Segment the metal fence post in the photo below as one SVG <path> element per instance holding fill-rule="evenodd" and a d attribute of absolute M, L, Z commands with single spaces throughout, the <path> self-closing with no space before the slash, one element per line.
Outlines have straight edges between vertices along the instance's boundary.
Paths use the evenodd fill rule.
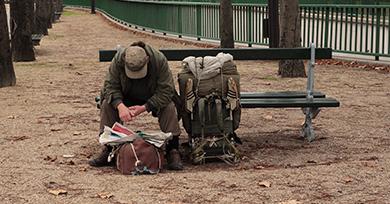
<path fill-rule="evenodd" d="M 324 37 L 324 43 L 325 47 L 329 47 L 328 45 L 329 29 L 329 23 L 334 23 L 331 21 L 329 21 L 329 7 L 326 7 L 325 20 L 325 27 L 324 34 L 322 35 L 326 35 Z"/>
<path fill-rule="evenodd" d="M 178 33 L 179 33 L 178 37 L 180 38 L 182 37 L 181 33 L 182 35 L 182 11 L 181 7 L 182 9 L 181 5 L 177 5 L 177 9 L 178 15 L 177 13 L 178 17 L 177 22 Z"/>
<path fill-rule="evenodd" d="M 381 10 L 380 8 L 376 8 L 376 21 L 375 26 L 376 26 L 375 45 L 376 43 L 375 48 L 375 60 L 378 61 L 379 59 L 379 52 L 380 48 L 379 50 L 380 42 L 380 30 L 381 14 Z"/>
<path fill-rule="evenodd" d="M 252 47 L 252 31 L 253 33 L 252 28 L 252 13 L 253 7 L 248 6 L 247 9 L 247 37 L 248 47 Z"/>
<path fill-rule="evenodd" d="M 196 26 L 197 40 L 201 40 L 201 30 L 202 26 L 201 21 L 202 17 L 201 19 L 201 5 L 196 5 Z"/>

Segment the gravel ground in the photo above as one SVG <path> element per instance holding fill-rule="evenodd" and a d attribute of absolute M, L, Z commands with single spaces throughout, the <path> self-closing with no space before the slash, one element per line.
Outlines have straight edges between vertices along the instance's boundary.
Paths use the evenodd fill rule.
<path fill-rule="evenodd" d="M 176 48 L 197 46 L 192 43 L 152 36 L 115 27 L 102 17 L 75 10 L 67 10 L 36 49 L 37 61 L 15 64 L 17 86 L 0 89 L 0 150 L 0 203 L 215 203 L 389 203 L 390 168 L 390 74 L 335 65 L 318 65 L 315 71 L 315 88 L 341 101 L 341 107 L 324 109 L 315 121 L 316 140 L 309 144 L 300 139 L 300 125 L 304 119 L 300 109 L 261 109 L 243 110 L 241 125 L 237 132 L 244 143 L 239 148 L 243 156 L 242 161 L 233 167 L 223 163 L 209 163 L 198 167 L 187 163 L 183 172 L 168 171 L 154 176 L 123 176 L 112 167 L 100 168 L 90 168 L 86 162 L 99 148 L 97 137 L 99 117 L 93 99 L 99 92 L 109 63 L 98 63 L 98 49 L 111 49 L 140 39 L 158 48 Z M 282 79 L 277 76 L 277 62 L 263 61 L 237 61 L 242 83 L 241 91 L 305 90 L 306 78 Z M 127 125 L 132 129 L 147 130 L 158 130 L 157 120 L 148 114 Z M 180 62 L 169 62 L 175 76 L 180 68 Z M 67 193 L 56 196 L 49 192 L 60 189 Z M 67 159 L 62 155 L 75 155 Z M 182 140 L 186 137 L 183 129 Z"/>

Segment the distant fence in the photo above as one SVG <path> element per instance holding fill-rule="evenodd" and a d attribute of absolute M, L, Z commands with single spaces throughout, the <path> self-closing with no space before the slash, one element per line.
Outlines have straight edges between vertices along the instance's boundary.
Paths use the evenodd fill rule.
<path fill-rule="evenodd" d="M 336 52 L 375 56 L 376 60 L 381 56 L 390 57 L 390 36 L 389 32 L 390 12 L 390 6 L 376 5 L 347 5 L 308 4 L 300 6 L 301 14 L 302 46 L 308 47 L 310 42 L 315 42 L 318 47 L 331 48 Z M 101 11 L 124 24 L 161 32 L 195 37 L 199 39 L 212 39 L 219 40 L 219 4 L 213 3 L 178 2 L 135 1 L 117 0 L 96 0 L 96 7 Z M 233 4 L 233 11 L 234 41 L 250 45 L 268 45 L 268 38 L 264 38 L 264 21 L 267 17 L 267 6 L 263 4 Z M 66 5 L 90 7 L 90 0 L 63 0 Z"/>

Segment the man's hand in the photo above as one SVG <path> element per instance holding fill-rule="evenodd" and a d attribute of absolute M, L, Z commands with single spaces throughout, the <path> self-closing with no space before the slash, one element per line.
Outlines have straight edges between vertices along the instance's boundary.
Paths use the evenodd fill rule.
<path fill-rule="evenodd" d="M 122 103 L 120 103 L 117 107 L 119 114 L 120 119 L 124 122 L 127 122 L 132 120 L 133 118 L 133 116 L 129 108 L 127 107 Z"/>
<path fill-rule="evenodd" d="M 146 111 L 146 109 L 145 105 L 139 106 L 141 105 L 135 105 L 137 106 L 132 106 L 128 108 L 130 111 L 132 116 L 135 117 Z"/>

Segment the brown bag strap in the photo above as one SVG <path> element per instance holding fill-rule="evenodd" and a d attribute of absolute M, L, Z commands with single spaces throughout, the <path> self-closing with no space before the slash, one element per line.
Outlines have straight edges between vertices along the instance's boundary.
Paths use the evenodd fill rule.
<path fill-rule="evenodd" d="M 158 150 L 156 149 L 158 148 L 154 148 L 155 152 L 156 151 L 158 158 L 157 157 L 158 161 L 158 167 L 157 172 L 153 172 L 153 173 L 157 173 L 162 169 L 161 156 Z M 136 160 L 136 161 L 134 165 L 136 167 L 138 167 L 139 164 L 141 164 L 141 161 L 139 160 L 133 144 L 134 143 L 130 143 L 130 144 L 132 148 L 133 154 L 134 152 L 134 156 Z"/>
<path fill-rule="evenodd" d="M 162 169 L 161 160 L 160 154 L 158 150 L 157 149 L 156 147 L 155 150 L 157 153 L 158 158 L 158 162 L 159 166 L 158 165 L 159 170 Z"/>
<path fill-rule="evenodd" d="M 132 150 L 134 154 L 136 161 L 134 165 L 136 167 L 142 162 L 139 160 L 134 147 L 133 143 L 130 143 L 130 144 L 132 148 Z"/>

